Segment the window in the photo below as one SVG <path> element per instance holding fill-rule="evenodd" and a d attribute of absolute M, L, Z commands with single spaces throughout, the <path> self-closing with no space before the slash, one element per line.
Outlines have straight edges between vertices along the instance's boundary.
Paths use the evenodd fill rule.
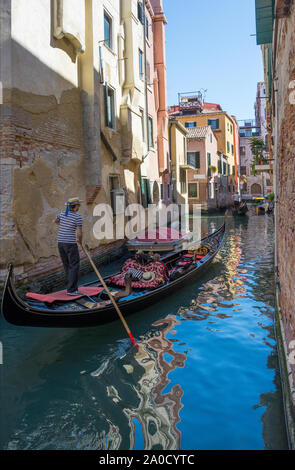
<path fill-rule="evenodd" d="M 145 34 L 147 39 L 149 39 L 149 23 L 147 17 L 145 19 Z"/>
<path fill-rule="evenodd" d="M 214 199 L 214 184 L 212 181 L 210 184 L 209 182 L 208 189 L 208 193 L 209 193 L 208 195 L 210 199 Z"/>
<path fill-rule="evenodd" d="M 214 129 L 219 129 L 219 119 L 208 119 L 208 126 L 211 126 L 213 130 Z"/>
<path fill-rule="evenodd" d="M 144 118 L 144 110 L 140 108 L 141 121 L 142 133 L 142 141 L 145 142 L 145 133 Z"/>
<path fill-rule="evenodd" d="M 138 18 L 143 25 L 145 22 L 145 14 L 144 5 L 142 1 L 138 1 Z"/>
<path fill-rule="evenodd" d="M 227 173 L 227 166 L 226 162 L 223 162 L 223 175 L 226 175 Z"/>
<path fill-rule="evenodd" d="M 186 193 L 187 189 L 186 174 L 186 170 L 182 169 L 180 169 L 180 192 L 183 193 L 181 194 Z"/>
<path fill-rule="evenodd" d="M 188 128 L 192 128 L 196 127 L 196 125 L 197 123 L 193 121 L 188 121 L 190 122 L 185 122 L 185 127 Z"/>
<path fill-rule="evenodd" d="M 199 198 L 199 187 L 198 183 L 189 183 L 188 186 L 188 197 L 191 198 Z"/>
<path fill-rule="evenodd" d="M 232 135 L 233 133 L 233 127 L 231 123 L 230 127 L 230 131 Z"/>
<path fill-rule="evenodd" d="M 143 52 L 139 49 L 139 70 L 140 78 L 143 79 L 144 75 L 143 57 Z"/>
<path fill-rule="evenodd" d="M 246 150 L 245 146 L 241 146 L 243 147 L 240 147 L 240 154 L 241 156 L 245 156 L 246 152 Z"/>
<path fill-rule="evenodd" d="M 227 141 L 227 153 L 230 153 L 230 142 Z"/>
<path fill-rule="evenodd" d="M 149 149 L 153 147 L 154 146 L 153 137 L 153 119 L 150 117 L 148 117 L 148 145 Z"/>
<path fill-rule="evenodd" d="M 199 169 L 200 167 L 200 152 L 188 152 L 187 155 L 187 164 L 193 167 L 194 168 Z"/>
<path fill-rule="evenodd" d="M 235 166 L 232 166 L 232 175 L 235 175 Z"/>
<path fill-rule="evenodd" d="M 231 150 L 233 156 L 234 154 L 234 145 L 231 145 Z"/>
<path fill-rule="evenodd" d="M 230 175 L 230 164 L 227 164 L 227 174 Z"/>
<path fill-rule="evenodd" d="M 218 160 L 218 173 L 221 174 L 222 174 L 222 161 L 220 160 Z"/>
<path fill-rule="evenodd" d="M 104 13 L 104 44 L 108 46 L 110 48 L 112 48 L 112 21 L 109 15 L 105 12 Z"/>
<path fill-rule="evenodd" d="M 243 175 L 241 176 L 246 175 L 246 166 L 241 166 L 240 169 L 240 174 Z"/>
<path fill-rule="evenodd" d="M 212 143 L 213 139 L 212 133 L 210 133 L 210 143 Z"/>
<path fill-rule="evenodd" d="M 209 153 L 207 153 L 207 157 L 208 173 L 209 178 L 211 175 L 211 168 L 210 170 L 211 162 L 211 154 Z"/>
<path fill-rule="evenodd" d="M 185 163 L 185 157 L 187 154 L 186 143 L 186 139 L 187 138 L 183 137 L 183 163 Z"/>
<path fill-rule="evenodd" d="M 150 72 L 150 64 L 147 60 L 146 65 L 146 77 L 147 83 L 149 86 L 151 81 Z"/>
<path fill-rule="evenodd" d="M 120 181 L 119 176 L 109 176 L 110 193 L 111 201 L 111 206 L 114 214 L 118 213 L 117 212 L 117 204 L 120 204 L 120 202 L 117 202 L 116 199 L 116 192 L 113 191 L 120 189 Z"/>
<path fill-rule="evenodd" d="M 114 129 L 115 127 L 115 109 L 114 94 L 114 90 L 107 85 L 106 83 L 105 88 L 105 124 L 106 126 Z"/>
<path fill-rule="evenodd" d="M 149 206 L 147 205 L 152 203 L 152 196 L 151 191 L 150 180 L 146 178 L 141 178 L 141 195 L 142 205 L 145 209 L 146 208 Z"/>

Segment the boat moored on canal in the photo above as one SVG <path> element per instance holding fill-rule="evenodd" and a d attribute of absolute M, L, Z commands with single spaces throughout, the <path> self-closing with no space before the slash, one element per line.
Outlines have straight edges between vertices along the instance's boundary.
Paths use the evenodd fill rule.
<path fill-rule="evenodd" d="M 142 250 L 146 251 L 148 250 L 160 252 L 176 250 L 182 248 L 184 244 L 189 242 L 192 237 L 192 233 L 183 234 L 172 228 L 166 227 L 162 227 L 152 231 L 148 231 L 132 240 L 128 241 L 126 245 L 128 250 L 131 251 Z"/>

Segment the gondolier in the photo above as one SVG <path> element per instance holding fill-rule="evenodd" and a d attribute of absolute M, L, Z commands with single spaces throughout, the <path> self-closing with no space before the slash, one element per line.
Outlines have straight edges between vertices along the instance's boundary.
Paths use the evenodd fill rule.
<path fill-rule="evenodd" d="M 66 210 L 60 213 L 57 217 L 55 221 L 59 225 L 58 242 L 58 249 L 65 271 L 67 278 L 67 295 L 79 295 L 78 286 L 78 279 L 80 263 L 79 249 L 77 243 L 82 244 L 82 226 L 83 222 L 80 214 L 78 214 L 81 202 L 79 198 L 75 197 L 68 200 L 66 204 Z"/>

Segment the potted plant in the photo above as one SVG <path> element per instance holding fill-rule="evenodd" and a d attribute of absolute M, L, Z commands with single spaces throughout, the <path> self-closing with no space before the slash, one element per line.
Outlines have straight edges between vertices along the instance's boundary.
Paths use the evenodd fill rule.
<path fill-rule="evenodd" d="M 218 170 L 216 166 L 212 165 L 210 165 L 209 168 L 213 174 L 217 173 Z"/>
<path fill-rule="evenodd" d="M 254 176 L 256 175 L 256 171 L 255 167 L 260 164 L 264 164 L 267 160 L 264 155 L 264 152 L 266 149 L 263 139 L 257 137 L 253 137 L 249 139 L 250 143 L 251 153 L 252 151 L 253 159 L 251 165 L 251 169 Z"/>
<path fill-rule="evenodd" d="M 274 193 L 271 193 L 267 195 L 267 200 L 272 201 L 274 201 L 275 196 Z"/>

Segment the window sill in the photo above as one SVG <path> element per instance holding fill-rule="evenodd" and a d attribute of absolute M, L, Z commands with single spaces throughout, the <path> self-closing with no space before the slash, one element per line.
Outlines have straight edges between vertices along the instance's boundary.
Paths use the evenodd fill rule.
<path fill-rule="evenodd" d="M 112 132 L 118 132 L 116 128 L 110 127 L 106 125 L 104 126 L 105 130 L 108 130 Z"/>
<path fill-rule="evenodd" d="M 104 44 L 105 49 L 111 53 L 112 55 L 116 57 L 117 55 L 115 51 L 110 47 L 106 44 L 104 42 L 103 46 Z"/>

